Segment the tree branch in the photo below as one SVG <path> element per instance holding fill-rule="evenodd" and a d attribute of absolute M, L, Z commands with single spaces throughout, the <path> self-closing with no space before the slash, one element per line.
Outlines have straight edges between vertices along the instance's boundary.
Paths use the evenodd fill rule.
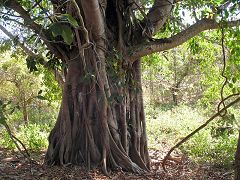
<path fill-rule="evenodd" d="M 15 23 L 20 25 L 24 27 L 25 27 L 25 25 L 17 19 L 16 18 L 14 19 L 8 17 L 4 17 L 4 20 L 15 22 Z"/>
<path fill-rule="evenodd" d="M 98 0 L 90 0 L 86 1 L 81 1 L 81 3 L 85 17 L 85 23 L 87 27 L 88 30 L 91 29 L 92 34 L 97 37 L 100 38 L 98 37 L 104 36 L 105 32 L 104 22 L 103 17 L 101 10 L 101 8 L 99 4 Z"/>
<path fill-rule="evenodd" d="M 47 65 L 47 63 L 42 56 L 37 54 L 32 51 L 22 43 L 19 41 L 17 41 L 17 45 L 19 45 L 23 50 L 27 54 L 35 58 L 39 58 L 39 59 L 43 60 L 43 66 L 48 69 L 54 74 L 57 81 L 62 88 L 63 88 L 64 81 L 62 76 L 60 72 L 58 70 L 54 69 L 50 69 Z M 1 25 L 0 26 L 0 30 L 4 32 L 11 40 L 15 40 L 15 36 L 8 31 L 7 30 L 6 28 Z"/>
<path fill-rule="evenodd" d="M 38 35 L 39 35 L 46 45 L 50 51 L 58 57 L 58 58 L 63 59 L 64 59 L 65 55 L 64 57 L 65 54 L 61 54 L 63 53 L 59 51 L 55 45 L 51 43 L 48 39 L 48 38 L 45 33 L 45 29 L 39 24 L 35 23 L 34 20 L 32 20 L 29 14 L 21 5 L 17 0 L 8 0 L 4 5 L 8 8 L 13 10 L 17 12 L 21 17 L 24 21 L 24 23 L 27 27 L 31 29 Z"/>
<path fill-rule="evenodd" d="M 25 46 L 24 45 L 23 43 L 19 42 L 17 42 L 20 47 L 27 53 L 25 54 L 28 54 L 34 57 L 37 55 Z M 10 39 L 14 41 L 15 40 L 15 36 L 8 31 L 7 30 L 6 28 L 1 25 L 0 26 L 0 30 L 6 34 Z"/>
<path fill-rule="evenodd" d="M 169 38 L 154 40 L 156 41 L 147 42 L 147 43 L 132 47 L 128 50 L 129 54 L 129 60 L 132 62 L 144 56 L 157 52 L 159 52 L 173 48 L 182 44 L 187 41 L 193 37 L 206 30 L 217 29 L 221 27 L 221 23 L 216 22 L 216 20 L 203 18 L 205 19 L 203 19 L 197 22 L 188 28 L 177 34 Z M 229 27 L 233 27 L 239 25 L 240 25 L 240 19 L 235 21 L 231 21 L 224 23 L 224 26 Z"/>
<path fill-rule="evenodd" d="M 152 29 L 151 28 L 152 33 L 148 35 L 150 36 L 154 35 L 160 28 L 162 28 L 165 23 L 169 17 L 172 9 L 173 7 L 174 0 L 155 0 L 153 5 L 151 9 L 150 9 L 148 14 L 147 15 L 147 21 L 145 18 L 146 24 L 146 27 L 144 28 L 148 28 L 147 26 L 150 25 Z"/>

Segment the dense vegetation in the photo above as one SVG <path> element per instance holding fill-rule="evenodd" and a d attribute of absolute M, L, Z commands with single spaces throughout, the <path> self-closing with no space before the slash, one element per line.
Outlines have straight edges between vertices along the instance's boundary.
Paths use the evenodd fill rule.
<path fill-rule="evenodd" d="M 240 89 L 240 56 L 239 2 L 234 0 L 230 1 L 224 0 L 204 2 L 200 1 L 130 1 L 89 1 L 89 3 L 80 1 L 41 1 L 37 2 L 9 0 L 0 1 L 0 29 L 3 33 L 0 37 L 0 123 L 4 126 L 0 126 L 0 145 L 5 148 L 19 150 L 16 145 L 21 141 L 28 151 L 47 150 L 45 161 L 48 165 L 83 164 L 88 167 L 101 166 L 104 173 L 108 174 L 108 169 L 120 167 L 128 171 L 139 172 L 148 171 L 150 167 L 148 149 L 164 149 L 172 146 L 203 124 L 217 112 L 216 116 L 207 126 L 196 133 L 186 142 L 176 149 L 198 163 L 206 163 L 228 169 L 235 169 L 237 179 L 240 175 L 240 143 L 238 139 L 240 124 L 240 110 L 238 105 Z M 93 6 L 97 12 L 90 13 Z M 228 111 L 223 109 L 229 105 Z"/>

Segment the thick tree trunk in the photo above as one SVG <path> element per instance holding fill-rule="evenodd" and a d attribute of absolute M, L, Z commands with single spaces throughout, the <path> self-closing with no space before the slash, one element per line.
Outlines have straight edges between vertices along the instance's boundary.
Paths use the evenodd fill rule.
<path fill-rule="evenodd" d="M 76 40 L 75 44 L 72 48 L 65 52 L 67 57 L 68 70 L 64 87 L 62 103 L 58 118 L 55 126 L 51 132 L 49 138 L 49 145 L 46 156 L 46 163 L 50 165 L 57 164 L 74 164 L 78 165 L 83 164 L 89 168 L 96 166 L 101 166 L 105 174 L 108 174 L 108 169 L 121 168 L 128 171 L 137 172 L 147 171 L 150 167 L 147 145 L 146 129 L 141 88 L 141 73 L 140 60 L 134 63 L 130 63 L 117 55 L 125 53 L 125 44 L 123 35 L 124 25 L 128 23 L 123 23 L 124 17 L 121 7 L 126 5 L 125 1 L 108 1 L 106 9 L 103 1 L 89 0 L 90 1 L 77 1 L 74 5 L 70 3 L 66 8 L 70 14 L 75 15 L 72 10 L 77 10 L 77 16 L 81 26 L 81 30 L 75 29 Z M 112 29 L 117 28 L 117 31 L 112 31 Z"/>
<path fill-rule="evenodd" d="M 240 131 L 239 129 L 239 134 L 237 147 L 235 155 L 235 180 L 240 180 Z"/>
<path fill-rule="evenodd" d="M 61 107 L 56 124 L 49 137 L 49 145 L 46 156 L 46 163 L 50 165 L 58 164 L 62 165 L 67 164 L 74 164 L 78 165 L 83 164 L 90 168 L 95 166 L 102 165 L 103 172 L 107 174 L 107 167 L 112 169 L 117 168 L 121 168 L 128 171 L 139 172 L 143 170 L 149 170 L 150 164 L 147 147 L 146 127 L 143 107 L 143 103 L 141 87 L 141 78 L 140 61 L 135 62 L 133 65 L 128 67 L 126 71 L 122 69 L 126 74 L 124 78 L 117 76 L 114 77 L 110 75 L 106 76 L 107 73 L 103 71 L 105 67 L 99 60 L 93 48 L 85 51 L 85 66 L 80 56 L 73 61 L 69 62 L 68 67 L 68 73 L 66 79 Z M 116 86 L 116 82 L 120 82 L 120 78 L 122 83 L 124 79 L 125 85 L 121 86 Z M 107 87 L 110 82 L 110 88 Z M 77 51 L 72 57 L 78 53 Z"/>

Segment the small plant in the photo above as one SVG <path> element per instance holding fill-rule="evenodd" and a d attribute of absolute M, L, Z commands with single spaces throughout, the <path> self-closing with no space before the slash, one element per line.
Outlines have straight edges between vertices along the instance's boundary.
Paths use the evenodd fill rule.
<path fill-rule="evenodd" d="M 16 147 L 14 143 L 10 137 L 9 133 L 6 133 L 8 132 L 4 129 L 2 129 L 0 133 L 1 138 L 0 139 L 0 146 L 8 149 L 15 149 L 15 147 Z"/>
<path fill-rule="evenodd" d="M 36 124 L 27 124 L 29 125 L 24 125 L 20 126 L 19 131 L 18 129 L 17 135 L 24 143 L 28 149 L 33 150 L 37 150 L 46 149 L 48 144 L 47 140 L 48 134 L 48 132 L 46 132 L 44 126 Z"/>
<path fill-rule="evenodd" d="M 147 127 L 149 142 L 149 146 L 152 148 L 158 148 L 157 146 L 162 142 L 167 142 L 170 146 L 174 145 L 176 141 L 177 141 L 186 135 L 198 126 L 204 119 L 204 118 L 198 111 L 186 106 L 176 106 L 178 107 L 166 109 L 158 108 L 157 108 L 153 111 L 151 107 L 147 109 L 151 111 L 146 112 L 147 122 Z M 150 114 L 153 113 L 153 115 Z"/>

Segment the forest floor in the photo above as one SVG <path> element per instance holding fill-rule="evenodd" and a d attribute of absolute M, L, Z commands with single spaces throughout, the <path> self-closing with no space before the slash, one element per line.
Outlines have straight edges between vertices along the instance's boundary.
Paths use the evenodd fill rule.
<path fill-rule="evenodd" d="M 43 165 L 44 152 L 31 153 L 32 158 L 37 163 L 31 163 L 19 153 L 0 148 L 0 179 L 20 179 L 18 180 L 27 179 L 56 179 L 54 180 L 63 179 L 111 179 L 115 180 L 142 179 L 205 179 L 214 179 L 218 180 L 223 179 L 233 179 L 233 171 L 220 168 L 213 167 L 205 164 L 198 164 L 194 163 L 188 158 L 181 154 L 174 153 L 173 158 L 174 161 L 168 161 L 167 168 L 168 172 L 164 172 L 161 166 L 161 162 L 163 157 L 166 152 L 158 150 L 150 150 L 150 156 L 152 161 L 151 165 L 152 169 L 150 173 L 146 173 L 141 175 L 137 174 L 130 173 L 122 171 L 111 172 L 109 177 L 103 175 L 100 170 L 93 170 L 87 171 L 85 168 L 77 166 L 59 167 L 56 166 L 52 167 L 47 167 Z"/>

